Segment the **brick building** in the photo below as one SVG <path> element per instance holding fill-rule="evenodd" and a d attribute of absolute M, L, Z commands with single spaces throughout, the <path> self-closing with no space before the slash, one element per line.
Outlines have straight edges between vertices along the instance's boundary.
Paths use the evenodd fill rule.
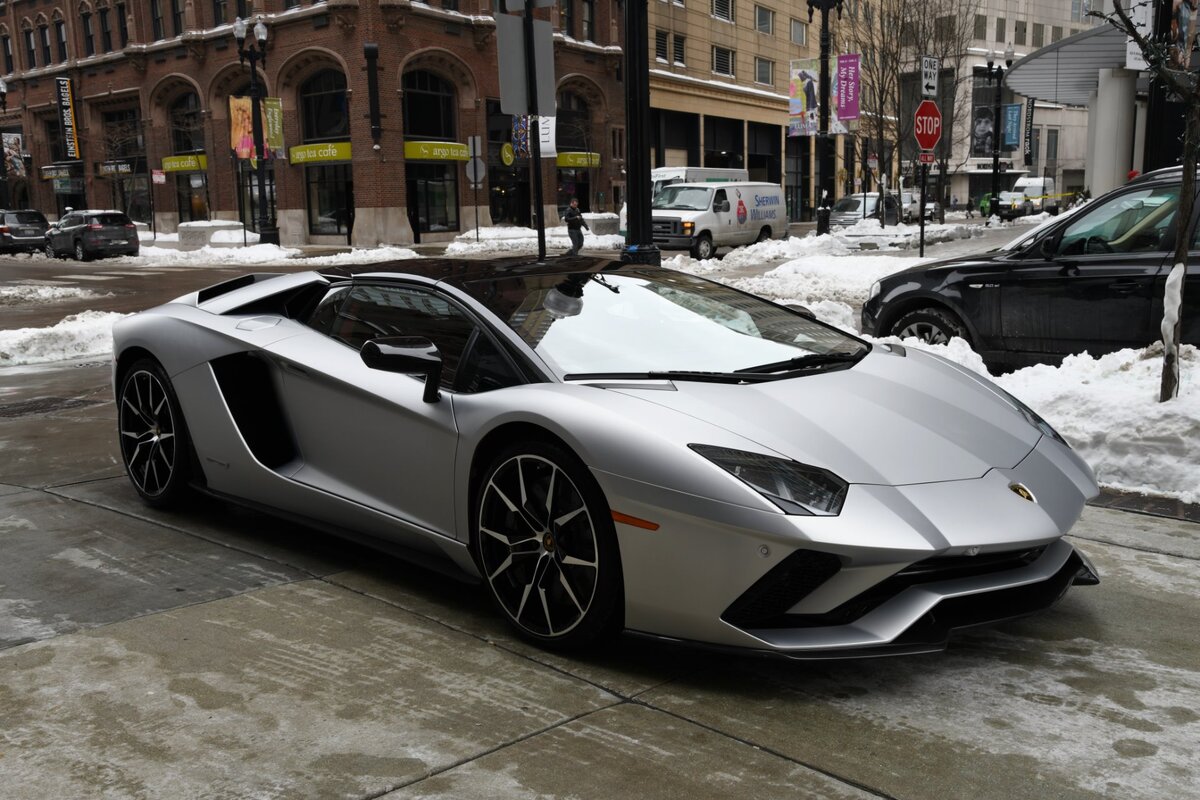
<path fill-rule="evenodd" d="M 9 94 L 0 127 L 6 135 L 21 134 L 21 152 L 4 159 L 10 208 L 36 207 L 54 219 L 67 207 L 116 207 L 170 232 L 182 221 L 243 219 L 253 230 L 258 194 L 251 162 L 233 158 L 228 98 L 249 94 L 249 67 L 240 63 L 231 25 L 235 17 L 262 17 L 268 26 L 267 59 L 258 76 L 283 109 L 284 155 L 268 163 L 268 188 L 283 244 L 347 242 L 362 245 L 445 240 L 477 224 L 531 223 L 529 163 L 511 151 L 512 118 L 500 112 L 493 0 L 321 0 L 0 0 L 0 55 Z M 623 185 L 624 96 L 621 83 L 620 12 L 615 0 L 563 0 L 538 14 L 554 22 L 558 157 L 543 166 L 547 221 L 553 221 L 572 195 L 587 211 L 617 210 Z M 80 153 L 68 161 L 59 119 L 56 86 L 59 77 L 71 78 Z M 378 43 L 378 90 L 382 127 L 374 137 L 368 113 L 368 76 L 363 44 Z M 469 136 L 486 145 L 486 175 L 479 189 L 471 188 L 466 167 Z"/>

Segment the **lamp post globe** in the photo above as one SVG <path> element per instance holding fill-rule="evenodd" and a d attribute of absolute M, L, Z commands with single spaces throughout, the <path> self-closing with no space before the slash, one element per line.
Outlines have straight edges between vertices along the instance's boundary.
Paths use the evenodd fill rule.
<path fill-rule="evenodd" d="M 247 22 L 240 17 L 236 18 L 232 29 L 237 45 L 240 64 L 249 61 L 250 79 L 252 137 L 256 162 L 255 171 L 258 197 L 257 208 L 257 225 L 260 244 L 279 244 L 279 231 L 270 218 L 267 187 L 265 135 L 262 123 L 262 103 L 265 87 L 259 82 L 257 70 L 258 64 L 266 65 L 266 44 L 268 37 L 268 28 L 261 14 L 253 27 L 254 41 L 247 45 Z"/>

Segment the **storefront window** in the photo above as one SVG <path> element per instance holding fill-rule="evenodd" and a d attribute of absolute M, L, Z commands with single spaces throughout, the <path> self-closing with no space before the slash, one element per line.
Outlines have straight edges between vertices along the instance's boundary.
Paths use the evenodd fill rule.
<path fill-rule="evenodd" d="M 238 189 L 239 219 L 248 230 L 258 231 L 259 195 L 257 170 L 251 167 L 249 160 L 238 160 Z M 275 206 L 274 162 L 269 160 L 265 164 L 268 217 L 273 217 Z"/>
<path fill-rule="evenodd" d="M 418 210 L 413 231 L 427 232 L 459 231 L 458 206 L 458 173 L 461 169 L 457 163 L 437 162 L 426 163 L 410 162 L 406 165 L 409 208 Z"/>
<path fill-rule="evenodd" d="M 308 229 L 310 235 L 336 235 L 349 236 L 352 231 L 354 216 L 353 172 L 350 163 L 332 163 L 304 167 Z M 305 143 L 340 142 L 346 145 L 345 159 L 349 157 L 349 118 L 345 76 L 336 70 L 324 70 L 314 75 L 302 84 L 299 91 L 300 97 L 303 139 Z"/>
<path fill-rule="evenodd" d="M 176 155 L 205 152 L 199 97 L 193 92 L 188 92 L 174 102 L 169 111 L 169 119 L 173 148 Z M 209 219 L 209 203 L 206 171 L 180 172 L 175 177 L 179 222 L 204 221 Z"/>
<path fill-rule="evenodd" d="M 462 169 L 459 161 L 425 161 L 410 158 L 406 164 L 406 195 L 409 221 L 418 243 L 422 232 L 459 231 L 458 176 Z M 453 141 L 455 136 L 455 91 L 452 84 L 438 75 L 424 70 L 414 70 L 403 75 L 404 132 L 406 140 Z"/>
<path fill-rule="evenodd" d="M 579 95 L 570 91 L 559 92 L 557 100 L 556 148 L 559 153 L 589 153 L 599 151 L 592 136 L 590 110 L 585 100 Z M 561 168 L 557 169 L 557 204 L 560 214 L 564 212 L 571 199 L 578 199 L 581 211 L 592 212 L 591 183 L 591 170 L 586 168 Z"/>
<path fill-rule="evenodd" d="M 354 209 L 352 171 L 349 163 L 305 168 L 309 232 L 316 235 L 347 235 L 351 232 Z"/>
<path fill-rule="evenodd" d="M 152 214 L 152 200 L 144 153 L 144 142 L 139 111 L 135 108 L 102 113 L 105 161 L 115 169 L 107 178 L 111 194 L 110 206 L 123 211 L 135 221 L 150 222 Z"/>

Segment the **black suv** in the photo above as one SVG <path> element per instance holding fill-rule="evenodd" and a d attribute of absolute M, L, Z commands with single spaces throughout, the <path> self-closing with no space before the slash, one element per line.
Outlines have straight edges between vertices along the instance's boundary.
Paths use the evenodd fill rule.
<path fill-rule="evenodd" d="M 862 311 L 862 331 L 868 335 L 914 337 L 937 344 L 956 336 L 966 339 L 990 367 L 1013 368 L 1036 363 L 1058 364 L 1065 355 L 1083 352 L 1098 356 L 1126 348 L 1142 348 L 1160 338 L 1165 280 L 1172 267 L 1182 170 L 1176 166 L 1146 174 L 996 251 L 914 267 L 884 278 L 873 285 Z M 1184 229 L 1190 245 L 1183 295 L 1182 342 L 1200 346 L 1200 206 L 1198 202 Z"/>
<path fill-rule="evenodd" d="M 47 220 L 40 211 L 30 209 L 0 211 L 0 252 L 9 253 L 40 251 L 43 247 L 48 226 Z"/>
<path fill-rule="evenodd" d="M 49 226 L 45 236 L 44 245 L 45 254 L 51 258 L 70 256 L 82 261 L 97 257 L 116 255 L 137 255 L 139 251 L 139 241 L 136 226 L 124 212 L 109 210 L 71 210 L 59 221 Z"/>

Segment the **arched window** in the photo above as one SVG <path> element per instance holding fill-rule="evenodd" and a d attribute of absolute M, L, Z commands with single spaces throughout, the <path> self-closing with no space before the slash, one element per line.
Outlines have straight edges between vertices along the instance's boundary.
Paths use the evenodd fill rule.
<path fill-rule="evenodd" d="M 204 145 L 200 103 L 196 92 L 187 92 L 176 100 L 170 107 L 169 118 L 174 153 L 185 153 L 203 151 Z"/>
<path fill-rule="evenodd" d="M 303 83 L 299 90 L 302 119 L 302 137 L 305 142 L 311 142 L 344 139 L 349 136 L 349 121 L 346 90 L 347 85 L 345 77 L 340 71 L 330 69 L 317 73 Z"/>
<path fill-rule="evenodd" d="M 455 139 L 455 91 L 453 85 L 434 73 L 422 70 L 413 70 L 403 76 L 404 135 L 408 138 L 451 141 Z"/>
<path fill-rule="evenodd" d="M 41 55 L 41 60 L 44 65 L 50 65 L 53 61 L 49 24 L 44 16 L 39 19 L 38 29 L 38 33 Z"/>
<path fill-rule="evenodd" d="M 29 70 L 37 67 L 37 57 L 35 36 L 32 24 L 27 18 L 22 24 L 22 33 L 25 46 L 26 66 Z"/>
<path fill-rule="evenodd" d="M 591 146 L 591 129 L 590 110 L 585 100 L 574 92 L 568 90 L 560 92 L 558 97 L 556 131 L 556 143 L 559 151 L 588 151 L 596 149 Z"/>

